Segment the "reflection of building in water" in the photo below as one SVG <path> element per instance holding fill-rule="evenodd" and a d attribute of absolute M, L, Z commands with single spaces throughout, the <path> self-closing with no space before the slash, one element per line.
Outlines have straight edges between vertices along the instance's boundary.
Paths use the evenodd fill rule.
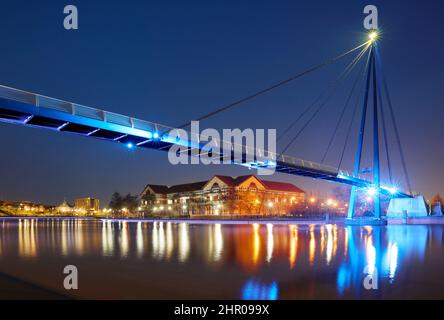
<path fill-rule="evenodd" d="M 234 252 L 236 261 L 240 264 L 240 266 L 250 271 L 255 270 L 260 264 L 264 262 L 263 251 L 261 248 L 261 244 L 260 233 L 261 225 L 257 224 L 253 224 L 251 225 L 239 225 L 239 230 L 235 233 L 233 235 L 234 246 L 233 247 Z"/>
<path fill-rule="evenodd" d="M 189 225 L 186 223 L 174 224 L 170 222 L 154 222 L 152 225 L 152 234 L 151 238 L 152 250 L 152 257 L 159 260 L 167 259 L 168 260 L 172 258 L 175 251 L 176 250 L 179 262 L 185 262 L 188 258 L 190 250 L 190 246 Z"/>
<path fill-rule="evenodd" d="M 266 264 L 277 263 L 286 263 L 291 270 L 296 267 L 298 259 L 301 259 L 301 268 L 305 263 L 310 264 L 318 263 L 318 258 L 328 264 L 335 258 L 337 243 L 337 226 L 327 224 L 324 229 L 313 226 L 258 224 L 227 226 L 220 224 L 211 224 L 195 227 L 186 223 L 161 222 L 147 223 L 140 221 L 134 223 L 125 221 L 102 220 L 98 226 L 98 232 L 90 232 L 90 224 L 85 223 L 78 219 L 41 219 L 22 219 L 18 226 L 19 246 L 19 253 L 23 256 L 32 256 L 37 254 L 40 241 L 47 247 L 56 248 L 62 256 L 77 255 L 82 256 L 96 249 L 104 256 L 136 257 L 143 258 L 148 255 L 157 260 L 165 260 L 178 259 L 180 263 L 189 260 L 192 248 L 197 257 L 203 255 L 204 260 L 210 263 L 225 263 L 236 262 L 243 270 L 254 271 Z M 197 232 L 204 232 L 206 241 L 191 243 L 193 238 L 189 228 L 196 228 Z M 46 232 L 37 237 L 38 225 L 46 227 Z M 5 249 L 5 241 L 1 239 L 2 253 Z M 320 230 L 324 230 L 325 235 L 321 236 Z M 392 252 L 396 251 L 395 246 Z M 322 241 L 326 243 L 321 245 Z"/>
<path fill-rule="evenodd" d="M 164 236 L 163 229 L 163 222 L 155 222 L 153 223 L 152 236 L 152 247 L 153 257 L 158 259 L 162 259 L 164 254 L 164 245 L 165 241 L 161 238 Z"/>
<path fill-rule="evenodd" d="M 141 195 L 141 208 L 148 213 L 160 215 L 243 215 L 247 214 L 266 215 L 281 215 L 289 213 L 303 204 L 305 200 L 305 192 L 292 184 L 263 180 L 251 175 L 234 178 L 227 176 L 216 175 L 211 180 L 173 186 L 147 185 Z"/>
<path fill-rule="evenodd" d="M 345 230 L 339 228 L 335 225 L 327 225 L 323 228 L 318 228 L 314 225 L 307 226 L 270 224 L 265 225 L 255 224 L 250 225 L 239 226 L 238 232 L 232 234 L 232 238 L 233 243 L 226 249 L 239 265 L 248 271 L 253 271 L 259 268 L 263 264 L 272 262 L 287 261 L 291 270 L 295 267 L 298 259 L 301 258 L 302 262 L 312 266 L 319 262 L 329 265 L 333 262 L 338 253 L 339 239 L 344 240 Z M 341 253 L 345 252 L 341 248 Z"/>
<path fill-rule="evenodd" d="M 261 242 L 260 240 L 259 229 L 260 225 L 258 224 L 253 224 L 253 264 L 255 265 L 257 264 L 259 259 Z"/>
<path fill-rule="evenodd" d="M 103 255 L 108 256 L 109 256 L 113 255 L 115 247 L 114 244 L 114 229 L 113 222 L 110 220 L 103 220 L 102 225 L 102 249 Z"/>
<path fill-rule="evenodd" d="M 172 224 L 171 222 L 167 222 L 166 225 L 166 258 L 169 259 L 171 258 L 173 252 L 174 246 L 174 239 L 173 235 Z"/>
<path fill-rule="evenodd" d="M 289 257 L 290 268 L 293 269 L 296 263 L 298 251 L 298 230 L 297 225 L 291 225 L 289 226 L 290 236 Z"/>
<path fill-rule="evenodd" d="M 273 225 L 269 223 L 269 224 L 265 225 L 267 226 L 267 253 L 266 260 L 269 264 L 270 263 L 273 255 L 274 240 L 273 229 Z"/>
<path fill-rule="evenodd" d="M 258 281 L 248 280 L 244 285 L 242 289 L 242 300 L 278 300 L 278 285 L 276 282 L 272 282 L 269 284 L 262 283 Z"/>
<path fill-rule="evenodd" d="M 221 260 L 223 252 L 223 247 L 224 243 L 222 231 L 222 225 L 220 224 L 211 224 L 209 225 L 208 226 L 208 250 L 209 260 L 213 262 L 217 262 Z"/>
<path fill-rule="evenodd" d="M 138 257 L 142 257 L 144 252 L 144 241 L 142 227 L 142 222 L 138 221 L 140 222 L 137 222 L 136 242 L 137 250 L 137 255 Z"/>
<path fill-rule="evenodd" d="M 128 222 L 124 221 L 119 223 L 120 238 L 119 240 L 120 248 L 120 252 L 122 257 L 126 257 L 128 256 L 129 246 L 129 233 Z"/>
<path fill-rule="evenodd" d="M 186 223 L 183 223 L 179 224 L 179 260 L 180 262 L 184 262 L 188 259 L 190 248 L 189 227 L 190 226 Z"/>
<path fill-rule="evenodd" d="M 309 250 L 309 261 L 310 265 L 313 265 L 315 260 L 316 248 L 316 242 L 315 233 L 314 231 L 315 227 L 314 225 L 310 225 L 310 231 Z"/>
<path fill-rule="evenodd" d="M 33 219 L 20 219 L 18 225 L 18 246 L 19 256 L 24 257 L 37 257 L 37 233 L 38 231 L 37 220 Z"/>
<path fill-rule="evenodd" d="M 327 231 L 327 235 L 326 254 L 326 259 L 327 265 L 329 265 L 332 259 L 334 246 L 335 244 L 333 236 L 333 225 L 329 224 L 330 225 L 326 225 L 325 227 Z"/>

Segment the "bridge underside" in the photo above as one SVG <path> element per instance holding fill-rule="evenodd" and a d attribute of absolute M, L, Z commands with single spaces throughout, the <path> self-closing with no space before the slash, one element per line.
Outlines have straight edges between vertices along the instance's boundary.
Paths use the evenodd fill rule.
<path fill-rule="evenodd" d="M 125 144 L 137 147 L 168 151 L 171 146 L 178 143 L 172 139 L 165 139 L 160 133 L 174 129 L 166 126 L 105 111 L 18 90 L 0 86 L 0 121 L 34 127 L 50 129 L 60 132 L 76 134 Z M 286 174 L 301 176 L 364 188 L 371 188 L 373 183 L 361 177 L 357 178 L 335 168 L 308 161 L 280 155 L 273 165 L 275 171 Z M 241 161 L 231 161 L 231 163 L 255 168 L 262 167 L 268 167 L 258 162 L 247 162 L 244 155 Z M 395 197 L 410 197 L 410 195 L 398 191 Z M 388 189 L 381 188 L 381 192 L 393 196 Z M 198 149 L 202 151 L 201 145 L 190 149 Z"/>

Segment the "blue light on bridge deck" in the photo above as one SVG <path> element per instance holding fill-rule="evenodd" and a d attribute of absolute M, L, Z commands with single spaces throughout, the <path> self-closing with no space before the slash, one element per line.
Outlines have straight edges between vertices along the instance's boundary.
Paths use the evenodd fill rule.
<path fill-rule="evenodd" d="M 398 187 L 397 189 L 395 186 L 382 186 L 381 189 L 388 191 L 391 195 L 395 195 L 399 193 Z"/>
<path fill-rule="evenodd" d="M 366 189 L 368 190 L 366 192 L 369 197 L 373 197 L 377 195 L 379 193 L 381 193 L 381 189 L 384 191 L 388 191 L 391 195 L 395 195 L 399 192 L 397 188 L 393 186 L 388 187 L 383 185 L 379 191 L 376 187 L 371 187 Z"/>
<path fill-rule="evenodd" d="M 135 146 L 131 143 L 127 143 L 127 145 L 126 145 L 128 149 L 131 149 Z"/>
<path fill-rule="evenodd" d="M 156 139 L 160 138 L 159 137 L 159 133 L 158 132 L 154 132 L 153 134 L 153 138 Z"/>
<path fill-rule="evenodd" d="M 368 189 L 367 192 L 368 196 L 374 197 L 373 196 L 377 195 L 378 191 L 375 187 L 372 187 Z"/>

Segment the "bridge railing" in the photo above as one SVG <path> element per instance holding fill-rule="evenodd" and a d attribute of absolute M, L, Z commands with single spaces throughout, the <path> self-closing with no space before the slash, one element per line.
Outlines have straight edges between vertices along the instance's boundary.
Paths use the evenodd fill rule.
<path fill-rule="evenodd" d="M 143 120 L 79 104 L 74 103 L 59 99 L 0 85 L 0 97 L 34 105 L 37 109 L 41 107 L 70 114 L 102 121 L 152 132 L 160 132 L 164 133 L 171 132 L 175 128 L 148 121 Z M 245 149 L 247 154 L 255 154 L 274 162 L 279 161 L 299 167 L 324 172 L 333 175 L 339 174 L 350 177 L 354 176 L 347 171 L 339 170 L 335 167 L 301 159 L 296 157 L 285 155 L 275 152 L 271 152 L 265 149 L 257 148 L 253 149 L 237 144 L 233 145 Z M 191 131 L 184 130 L 188 133 L 188 137 L 191 137 Z M 221 139 L 219 143 L 219 147 L 225 142 Z M 273 166 L 269 161 L 268 165 Z M 210 137 L 200 137 L 210 139 Z"/>

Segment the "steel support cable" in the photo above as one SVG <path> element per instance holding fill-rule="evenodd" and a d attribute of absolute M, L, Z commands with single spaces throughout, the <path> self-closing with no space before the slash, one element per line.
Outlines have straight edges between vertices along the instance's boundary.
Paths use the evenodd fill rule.
<path fill-rule="evenodd" d="M 273 85 L 241 99 L 235 101 L 225 106 L 219 108 L 207 114 L 195 119 L 195 121 L 201 121 L 222 112 L 232 108 L 240 104 L 253 99 L 272 90 L 282 86 L 303 76 L 313 72 L 325 66 L 327 66 L 348 55 L 370 43 L 369 41 L 368 41 L 333 58 L 327 60 L 304 71 L 292 76 Z M 182 129 L 190 126 L 190 121 L 177 127 Z"/>
<path fill-rule="evenodd" d="M 349 105 L 358 83 L 361 78 L 361 73 L 365 69 L 365 64 L 362 65 L 361 72 L 360 72 L 358 72 L 357 76 L 354 82 L 350 93 L 348 96 L 335 127 L 334 131 L 330 139 L 326 150 L 322 158 L 321 163 L 322 164 L 323 164 L 327 156 L 335 138 L 339 128 L 340 124 L 341 124 L 347 109 Z"/>
<path fill-rule="evenodd" d="M 340 81 L 347 77 L 355 66 L 363 54 L 362 55 L 362 51 L 345 69 L 338 78 L 338 82 L 337 83 L 332 89 L 330 93 L 326 99 L 319 106 L 312 115 L 306 122 L 303 126 L 285 147 L 279 156 L 281 156 L 287 151 L 300 135 L 307 127 L 311 122 L 323 108 L 325 106 L 336 90 L 335 90 Z"/>
<path fill-rule="evenodd" d="M 337 79 L 329 94 L 325 100 L 319 106 L 312 115 L 306 122 L 303 127 L 299 130 L 293 138 L 286 146 L 280 154 L 282 156 L 296 140 L 316 116 L 323 108 L 334 94 L 339 83 L 350 74 L 352 70 L 361 58 L 366 50 L 367 48 L 355 57 L 355 58 L 343 71 Z"/>
<path fill-rule="evenodd" d="M 319 95 L 295 120 L 291 122 L 289 126 L 284 130 L 282 134 L 281 134 L 277 137 L 277 141 L 280 141 L 297 123 L 315 106 L 324 96 L 326 94 L 331 90 L 331 88 L 335 86 L 339 80 L 340 76 L 334 80 L 328 87 L 328 88 Z M 367 50 L 369 46 L 366 47 L 359 53 L 362 54 Z"/>
<path fill-rule="evenodd" d="M 341 154 L 340 160 L 337 169 L 339 171 L 342 164 L 346 149 L 350 136 L 353 125 L 353 121 L 357 113 L 357 111 L 360 99 L 360 95 L 359 94 L 356 98 L 355 107 L 353 111 L 352 117 L 351 117 L 349 125 L 348 130 L 344 144 Z M 368 55 L 367 60 L 362 76 L 362 81 L 365 85 L 365 77 L 368 71 L 369 66 L 370 64 L 370 60 L 372 49 L 373 48 L 371 48 Z"/>
<path fill-rule="evenodd" d="M 374 50 L 376 51 L 377 60 L 381 74 L 383 82 L 385 95 L 388 103 L 391 119 L 395 134 L 398 147 L 400 154 L 402 164 L 404 173 L 406 180 L 408 189 L 410 194 L 412 195 L 412 190 L 410 180 L 408 173 L 404 154 L 401 142 L 398 128 L 394 114 L 393 107 L 391 99 L 389 92 L 387 83 L 383 69 L 382 61 L 381 61 L 378 50 Z"/>

